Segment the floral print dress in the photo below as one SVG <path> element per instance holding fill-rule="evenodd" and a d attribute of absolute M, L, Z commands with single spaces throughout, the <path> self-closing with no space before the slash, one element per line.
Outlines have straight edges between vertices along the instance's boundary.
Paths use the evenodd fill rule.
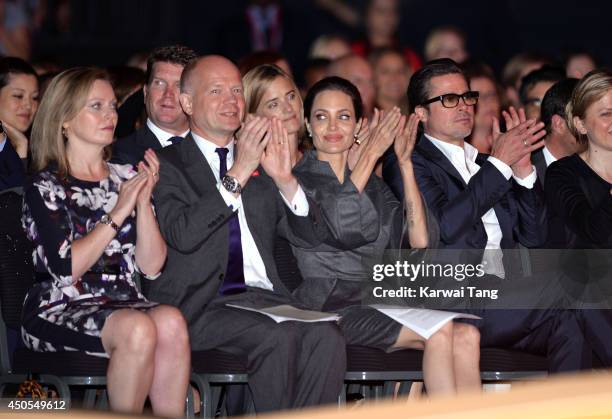
<path fill-rule="evenodd" d="M 76 350 L 99 356 L 107 356 L 101 342 L 100 335 L 106 319 L 117 309 L 129 308 L 145 310 L 155 307 L 157 303 L 149 302 L 138 290 L 134 281 L 134 274 L 138 271 L 135 264 L 136 222 L 134 213 L 125 220 L 120 230 L 107 246 L 99 260 L 80 278 L 72 278 L 71 247 L 73 242 L 87 235 L 97 224 L 102 216 L 112 210 L 117 202 L 120 184 L 136 174 L 131 165 L 120 165 L 109 163 L 110 176 L 98 182 L 80 180 L 70 176 L 66 179 L 60 179 L 52 167 L 37 173 L 26 183 L 25 190 L 22 223 L 28 237 L 34 244 L 33 260 L 36 271 L 49 273 L 48 279 L 39 281 L 35 284 L 26 297 L 22 314 L 22 337 L 28 347 L 37 351 L 57 351 Z"/>

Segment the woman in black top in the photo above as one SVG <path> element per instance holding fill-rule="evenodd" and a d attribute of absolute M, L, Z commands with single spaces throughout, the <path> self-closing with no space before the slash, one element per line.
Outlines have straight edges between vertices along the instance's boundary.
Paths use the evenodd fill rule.
<path fill-rule="evenodd" d="M 551 214 L 562 218 L 568 230 L 568 236 L 566 242 L 568 248 L 612 248 L 612 132 L 612 73 L 605 71 L 594 71 L 581 80 L 576 87 L 566 111 L 568 125 L 579 142 L 589 145 L 584 152 L 566 157 L 552 164 L 547 171 L 545 188 L 549 207 Z"/>
<path fill-rule="evenodd" d="M 579 142 L 589 145 L 584 152 L 566 157 L 552 164 L 547 170 L 545 185 L 549 216 L 560 218 L 565 226 L 565 248 L 570 249 L 612 249 L 612 72 L 595 70 L 579 81 L 566 108 L 566 118 L 569 127 Z M 575 251 L 564 255 L 560 260 L 562 273 L 561 278 L 570 278 L 570 288 L 564 286 L 577 301 L 577 306 L 589 308 L 591 303 L 598 303 L 597 307 L 608 308 L 612 299 L 612 282 L 609 277 L 609 254 L 592 250 L 588 252 Z M 612 310 L 580 310 L 584 322 L 585 334 L 595 353 L 605 365 L 612 365 Z"/>

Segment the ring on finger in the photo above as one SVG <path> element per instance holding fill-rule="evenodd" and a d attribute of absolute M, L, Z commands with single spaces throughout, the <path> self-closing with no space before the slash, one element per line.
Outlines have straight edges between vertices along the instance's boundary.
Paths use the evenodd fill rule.
<path fill-rule="evenodd" d="M 526 139 L 523 139 L 523 143 L 525 147 L 528 147 L 529 145 Z"/>

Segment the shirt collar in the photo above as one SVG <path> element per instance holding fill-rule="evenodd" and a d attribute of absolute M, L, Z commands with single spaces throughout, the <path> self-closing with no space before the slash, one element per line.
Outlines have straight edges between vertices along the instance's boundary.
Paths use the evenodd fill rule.
<path fill-rule="evenodd" d="M 547 167 L 554 162 L 558 160 L 550 151 L 545 145 L 543 148 L 543 155 L 545 159 L 546 165 Z"/>
<path fill-rule="evenodd" d="M 146 123 L 148 128 L 152 131 L 155 136 L 162 145 L 163 146 L 168 143 L 169 139 L 175 136 L 175 135 L 164 130 L 157 126 L 152 122 L 150 118 L 148 118 Z M 189 128 L 188 130 L 179 135 L 184 138 L 189 132 Z"/>
<path fill-rule="evenodd" d="M 220 147 L 214 143 L 200 136 L 193 132 L 191 134 L 198 147 L 204 155 L 209 162 L 213 158 L 218 159 L 218 155 L 215 150 Z M 233 140 L 224 147 L 229 150 L 228 154 L 228 158 L 233 161 L 234 145 L 235 145 Z"/>
<path fill-rule="evenodd" d="M 470 144 L 464 140 L 464 147 L 462 148 L 458 146 L 435 138 L 425 133 L 425 137 L 435 145 L 443 154 L 449 161 L 453 162 L 455 158 L 465 159 L 475 163 L 478 155 L 478 150 Z"/>

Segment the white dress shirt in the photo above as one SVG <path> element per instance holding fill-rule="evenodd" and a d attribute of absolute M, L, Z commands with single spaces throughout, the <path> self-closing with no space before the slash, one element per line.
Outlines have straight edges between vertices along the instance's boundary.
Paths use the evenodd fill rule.
<path fill-rule="evenodd" d="M 7 138 L 6 134 L 2 134 L 2 136 L 0 138 L 0 152 L 3 151 L 5 144 L 7 140 Z"/>
<path fill-rule="evenodd" d="M 503 267 L 501 247 L 502 233 L 494 208 L 490 208 L 482 217 L 482 221 L 487 235 L 487 242 L 483 258 L 484 271 L 489 274 L 495 275 L 501 278 L 505 277 L 504 267 Z M 480 167 L 476 162 L 478 154 L 478 150 L 468 143 L 464 142 L 464 148 L 434 138 L 426 134 L 424 136 L 437 147 L 452 164 L 459 173 L 466 184 L 479 171 Z M 489 156 L 488 159 L 502 174 L 508 181 L 512 176 L 518 184 L 529 189 L 532 189 L 537 177 L 535 169 L 532 165 L 532 173 L 523 179 L 514 176 L 511 168 L 506 164 L 495 157 Z"/>
<path fill-rule="evenodd" d="M 546 167 L 548 167 L 554 162 L 558 160 L 549 150 L 545 145 L 543 148 L 543 155 L 545 159 L 546 165 Z"/>
<path fill-rule="evenodd" d="M 240 228 L 243 257 L 244 278 L 247 286 L 273 290 L 273 285 L 267 276 L 265 265 L 250 231 L 243 207 L 243 203 L 240 194 L 237 198 L 223 187 L 220 181 L 220 159 L 218 153 L 214 150 L 220 147 L 192 132 L 194 140 L 210 166 L 217 182 L 217 188 L 227 205 L 238 212 L 238 216 Z M 309 206 L 305 194 L 298 184 L 298 189 L 291 203 L 279 192 L 284 202 L 296 216 L 307 216 L 309 211 Z M 225 147 L 229 150 L 227 157 L 227 170 L 231 168 L 234 162 L 234 143 L 233 141 Z"/>
<path fill-rule="evenodd" d="M 147 126 L 153 133 L 163 148 L 173 144 L 168 139 L 177 136 L 173 134 L 163 130 L 157 126 L 149 119 L 147 119 Z M 183 133 L 178 136 L 185 138 L 188 133 L 189 133 L 189 129 Z"/>

